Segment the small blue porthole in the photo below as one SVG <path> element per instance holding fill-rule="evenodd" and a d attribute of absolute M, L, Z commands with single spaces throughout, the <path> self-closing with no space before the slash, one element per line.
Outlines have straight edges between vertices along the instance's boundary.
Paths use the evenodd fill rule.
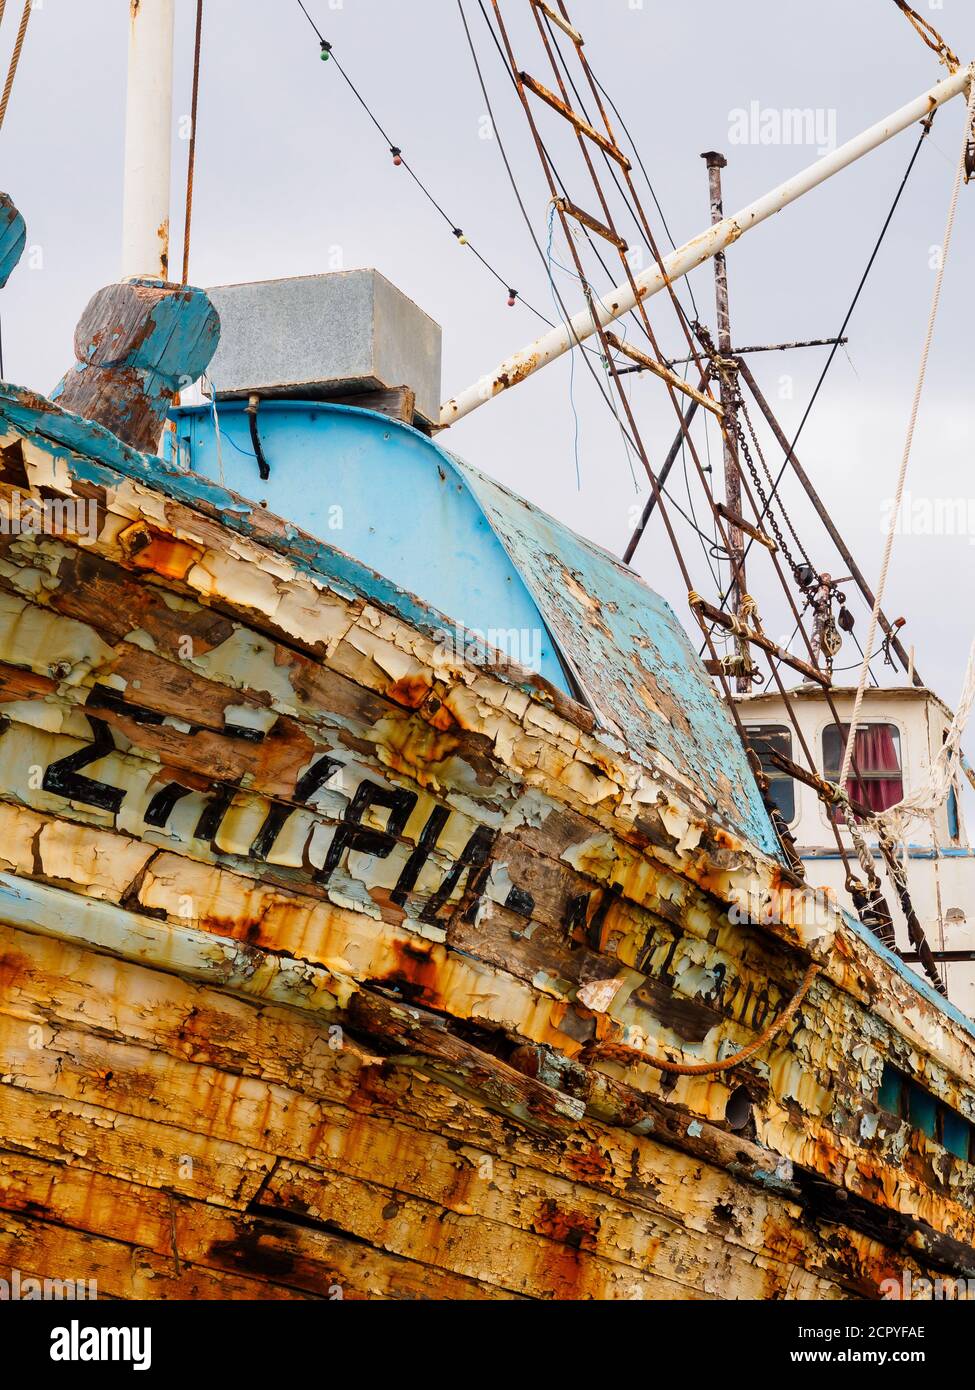
<path fill-rule="evenodd" d="M 914 1129 L 940 1144 L 957 1157 L 969 1162 L 975 1162 L 975 1126 L 907 1076 L 885 1062 L 878 1095 L 878 1104 L 882 1110 L 907 1122 Z"/>

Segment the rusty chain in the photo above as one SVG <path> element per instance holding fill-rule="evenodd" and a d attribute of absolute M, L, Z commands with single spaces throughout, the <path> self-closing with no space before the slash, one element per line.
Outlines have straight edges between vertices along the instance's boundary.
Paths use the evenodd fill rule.
<path fill-rule="evenodd" d="M 811 569 L 815 569 L 811 562 L 793 523 L 780 497 L 766 461 L 738 384 L 736 379 L 732 384 L 735 400 L 734 422 L 737 441 L 750 473 L 765 514 L 768 518 L 775 540 L 798 582 L 800 567 L 785 540 L 780 526 L 772 509 L 772 497 L 775 496 L 784 521 L 796 543 L 805 562 Z M 767 493 L 760 478 L 741 422 L 745 419 L 771 493 Z"/>

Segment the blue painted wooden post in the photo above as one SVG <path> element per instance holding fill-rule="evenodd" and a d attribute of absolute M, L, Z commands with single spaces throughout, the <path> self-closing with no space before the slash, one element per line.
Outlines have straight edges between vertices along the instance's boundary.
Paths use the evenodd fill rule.
<path fill-rule="evenodd" d="M 76 362 L 50 397 L 63 408 L 108 427 L 120 440 L 143 452 L 156 453 L 168 411 L 177 393 L 197 380 L 209 364 L 219 342 L 220 318 L 204 291 L 153 280 L 134 280 L 101 289 L 90 301 L 75 331 Z"/>

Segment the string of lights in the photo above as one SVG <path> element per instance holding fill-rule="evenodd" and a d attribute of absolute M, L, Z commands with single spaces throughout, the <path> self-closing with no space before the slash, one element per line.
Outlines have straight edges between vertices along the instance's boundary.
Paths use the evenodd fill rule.
<path fill-rule="evenodd" d="M 549 327 L 554 326 L 552 322 L 520 294 L 471 243 L 461 227 L 456 224 L 441 204 L 425 185 L 375 114 L 336 56 L 332 45 L 318 27 L 302 0 L 298 0 L 299 7 L 315 33 L 320 45 L 322 61 L 332 62 L 388 147 L 395 166 L 405 168 L 419 189 L 461 244 L 469 247 L 481 263 L 507 291 L 509 308 L 520 302 Z M 625 427 L 591 359 L 602 355 L 580 344 L 583 349 L 582 357 L 604 401 L 611 411 L 621 431 L 626 436 Z M 544 264 L 547 257 L 536 237 L 508 161 L 504 156 L 512 184 Z M 703 541 L 714 544 L 679 505 L 671 499 L 679 514 Z M 568 311 L 553 285 L 556 300 L 565 315 Z M 608 268 L 595 252 L 604 269 Z M 470 43 L 477 63 L 476 51 Z"/>
<path fill-rule="evenodd" d="M 447 212 L 444 207 L 422 180 L 404 154 L 403 148 L 397 145 L 376 115 L 335 54 L 333 46 L 318 27 L 302 0 L 296 1 L 318 38 L 322 62 L 332 62 L 361 107 L 386 144 L 395 167 L 404 169 L 439 216 L 444 221 L 459 244 L 469 249 L 480 263 L 506 291 L 508 307 L 514 308 L 519 302 L 550 328 L 555 326 L 548 317 L 524 298 L 508 278 L 502 275 L 495 267 L 473 244 L 463 228 Z"/>

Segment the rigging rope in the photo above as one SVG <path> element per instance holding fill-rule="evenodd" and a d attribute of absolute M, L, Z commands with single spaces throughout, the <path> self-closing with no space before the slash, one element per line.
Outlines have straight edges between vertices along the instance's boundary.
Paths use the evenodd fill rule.
<path fill-rule="evenodd" d="M 629 129 L 614 100 L 593 71 L 590 64 L 593 81 L 618 119 L 645 180 L 671 246 L 672 250 L 677 251 L 677 246 L 638 148 L 635 143 Z M 690 276 L 684 276 L 695 318 L 699 316 Z"/>
<path fill-rule="evenodd" d="M 186 186 L 182 274 L 182 285 L 188 285 L 196 151 L 197 120 L 200 78 L 203 0 L 197 0 L 191 108 L 191 123 Z"/>
<path fill-rule="evenodd" d="M 975 700 L 975 641 L 970 651 L 963 687 L 955 713 L 942 745 L 933 759 L 926 782 L 891 808 L 875 817 L 873 822 L 878 828 L 887 832 L 890 839 L 903 846 L 906 839 L 907 830 L 913 821 L 925 817 L 929 819 L 944 804 L 963 771 L 961 743 Z"/>
<path fill-rule="evenodd" d="M 894 506 L 891 512 L 880 573 L 865 646 L 866 653 L 872 651 L 889 570 L 896 526 L 902 503 L 907 473 L 941 295 L 960 189 L 965 170 L 967 146 L 975 108 L 975 67 L 970 74 L 969 92 L 962 150 L 953 182 L 940 262 L 938 267 L 905 444 L 898 477 Z M 845 787 L 849 774 L 855 739 L 855 731 L 869 672 L 869 662 L 865 656 L 862 664 L 845 747 L 839 786 Z"/>
<path fill-rule="evenodd" d="M 838 352 L 888 232 L 923 145 L 930 131 L 936 112 L 932 113 L 922 124 L 922 130 L 872 251 L 838 333 L 834 340 L 829 354 L 775 479 L 774 496 L 793 458 L 796 447 L 808 421 Z M 719 603 L 722 612 L 726 607 L 732 591 L 730 586 L 721 596 Z M 743 559 L 747 560 L 755 542 L 749 538 L 745 546 Z M 763 516 L 758 517 L 758 525 L 762 524 Z"/>
<path fill-rule="evenodd" d="M 457 0 L 459 14 L 494 136 L 513 193 L 534 246 L 548 275 L 547 257 L 539 239 L 519 188 L 499 128 L 476 47 L 467 19 L 462 0 Z M 594 369 L 591 358 L 601 358 L 601 353 L 582 342 L 584 359 L 596 386 L 611 409 L 615 411 L 603 385 Z M 571 314 L 557 288 L 552 284 L 552 290 L 558 305 L 562 322 L 567 321 Z M 513 80 L 503 50 L 499 50 L 502 63 L 507 74 Z M 478 0 L 482 15 L 490 31 L 490 23 L 482 2 Z M 535 311 L 537 316 L 551 327 L 555 326 L 549 319 Z M 617 424 L 622 428 L 622 424 L 616 415 Z M 496 46 L 498 41 L 491 30 Z"/>
<path fill-rule="evenodd" d="M 503 143 L 462 1 L 456 0 L 469 49 L 507 175 L 527 229 L 550 282 L 563 323 L 572 316 L 558 288 L 551 279 L 546 253 L 535 231 Z M 621 418 L 604 381 L 594 366 L 594 358 L 602 359 L 602 352 L 590 348 L 584 343 L 576 343 L 582 350 L 582 360 L 600 397 L 612 415 L 621 435 L 628 458 L 630 448 L 639 455 L 639 449 Z M 476 1 L 503 68 L 517 92 L 517 83 L 482 0 Z M 689 516 L 662 483 L 659 490 L 704 544 L 714 546 L 714 539 L 700 529 L 693 514 Z M 567 196 L 566 185 L 559 175 L 546 144 L 540 139 L 541 150 L 551 165 L 557 182 Z M 604 271 L 610 273 L 587 231 L 586 237 Z M 720 583 L 712 568 L 716 588 L 720 591 Z M 705 558 L 711 563 L 705 547 Z"/>
<path fill-rule="evenodd" d="M 518 186 L 503 144 L 472 35 L 466 17 L 462 0 L 457 0 L 459 13 L 487 109 L 511 186 L 528 230 L 551 284 L 563 322 L 568 321 L 570 314 L 565 302 L 551 278 L 547 257 L 538 238 Z M 659 485 L 662 494 L 700 540 L 716 589 L 721 592 L 720 578 L 713 568 L 712 559 L 727 558 L 727 552 L 697 524 L 688 484 L 688 498 L 691 515 L 684 510 L 660 480 Z M 592 358 L 602 358 L 602 353 L 589 349 L 585 343 L 576 343 L 583 351 L 582 359 L 599 394 L 612 415 L 620 433 L 631 469 L 630 450 L 639 455 L 640 450 L 622 420 L 604 383 L 594 366 Z M 483 0 L 477 0 L 478 8 L 503 68 L 517 93 L 518 85 L 502 45 L 492 25 Z M 557 168 L 547 145 L 538 132 L 539 150 L 551 167 L 553 175 L 564 195 L 568 197 L 568 189 Z M 601 268 L 609 276 L 609 269 L 585 226 L 581 229 Z M 673 240 L 652 186 L 651 191 L 672 244 Z M 593 73 L 594 81 L 619 117 L 619 112 Z M 630 314 L 639 330 L 646 334 L 644 326 L 634 311 Z M 634 152 L 649 183 L 649 179 L 635 146 Z M 684 458 L 684 444 L 683 440 L 681 453 Z M 627 135 L 632 145 L 632 138 L 627 130 Z M 621 125 L 626 128 L 620 116 Z"/>
<path fill-rule="evenodd" d="M 333 64 L 374 127 L 386 143 L 395 165 L 404 169 L 423 195 L 450 229 L 460 244 L 468 248 L 485 269 L 506 289 L 509 308 L 521 303 L 550 328 L 556 325 L 525 299 L 512 285 L 482 254 L 454 221 L 409 163 L 400 147 L 396 145 L 338 59 L 332 45 L 324 36 L 302 0 L 296 1 L 318 38 L 321 46 L 321 57 Z"/>
<path fill-rule="evenodd" d="M 900 9 L 928 47 L 937 54 L 940 60 L 948 69 L 952 75 L 961 67 L 960 60 L 933 26 L 921 16 L 904 0 L 894 0 L 895 5 Z"/>
<path fill-rule="evenodd" d="M 32 0 L 25 0 L 24 6 L 7 76 L 0 103 L 0 129 L 3 125 L 24 43 L 32 6 Z M 4 10 L 0 7 L 0 21 Z"/>
<path fill-rule="evenodd" d="M 484 4 L 484 0 L 477 0 L 478 6 L 492 42 L 500 58 L 504 70 L 517 95 L 519 82 L 512 71 L 503 47 L 492 25 Z M 485 98 L 488 111 L 500 148 L 500 138 L 483 77 L 463 8 L 462 0 L 457 0 L 467 39 Z M 540 132 L 536 132 L 539 144 L 540 152 L 543 153 L 549 164 L 556 182 L 561 188 L 564 195 L 568 198 L 568 191 L 567 186 L 554 162 L 552 155 Z M 612 283 L 614 279 L 592 236 L 583 223 L 579 229 L 590 247 L 595 258 Z M 514 183 L 514 179 L 507 160 L 502 151 L 512 184 L 515 189 L 515 195 L 518 200 L 536 246 L 544 262 L 544 254 L 536 237 L 519 192 Z M 630 311 L 630 316 L 639 329 L 650 339 L 635 309 Z M 627 458 L 629 459 L 629 446 L 635 447 L 617 417 L 624 440 L 624 445 L 627 449 Z M 603 356 L 600 352 L 588 348 L 585 343 L 578 344 L 586 353 L 596 357 Z M 564 323 L 570 316 L 563 304 L 562 309 L 562 317 Z M 600 384 L 590 364 L 590 374 L 594 376 L 597 386 Z M 641 233 L 642 238 L 647 244 L 648 250 L 651 249 L 646 237 Z M 627 202 L 628 211 L 632 214 L 633 210 Z M 564 69 L 564 59 L 560 59 L 563 64 Z M 693 303 L 693 292 L 691 296 Z M 593 80 L 596 80 L 593 74 Z"/>

